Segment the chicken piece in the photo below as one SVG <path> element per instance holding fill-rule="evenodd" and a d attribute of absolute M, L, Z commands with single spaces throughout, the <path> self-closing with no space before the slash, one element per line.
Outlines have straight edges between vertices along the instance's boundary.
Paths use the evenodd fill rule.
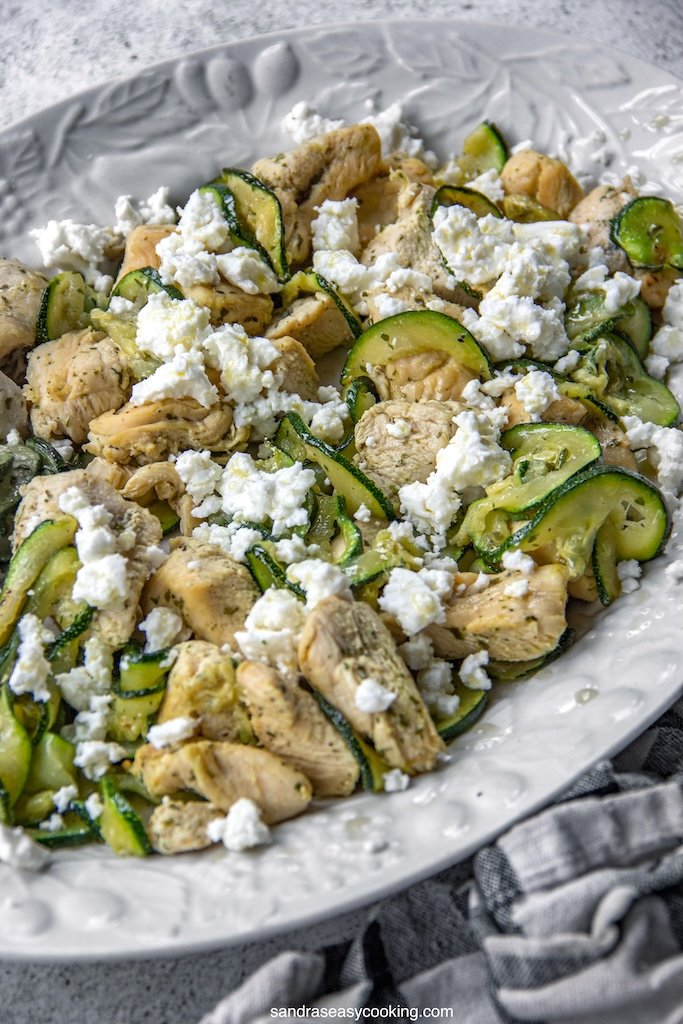
<path fill-rule="evenodd" d="M 156 462 L 191 448 L 198 450 L 207 449 L 217 452 L 225 452 L 246 446 L 250 428 L 235 428 L 233 421 L 232 411 L 229 405 L 221 403 L 207 409 L 191 398 L 170 398 L 137 405 L 126 404 L 117 411 L 105 413 L 91 420 L 89 438 L 86 450 L 111 462 L 126 464 L 133 460 L 143 464 Z"/>
<path fill-rule="evenodd" d="M 363 463 L 363 472 L 372 479 L 389 498 L 394 499 L 402 485 L 415 481 L 425 482 L 435 467 L 437 454 L 449 441 L 457 429 L 453 419 L 465 406 L 454 402 L 423 401 L 415 403 L 404 400 L 391 400 L 378 403 L 366 411 L 355 426 L 355 440 L 358 461 Z"/>
<path fill-rule="evenodd" d="M 531 149 L 525 149 L 509 157 L 501 172 L 501 181 L 506 194 L 520 194 L 530 196 L 547 209 L 556 211 L 560 219 L 564 219 L 582 199 L 584 194 L 580 185 L 563 162 Z"/>
<path fill-rule="evenodd" d="M 122 489 L 123 496 L 144 505 L 154 500 L 171 501 L 185 492 L 185 487 L 174 464 L 169 462 L 159 462 L 148 464 L 134 470 L 128 477 Z"/>
<path fill-rule="evenodd" d="M 93 632 L 113 648 L 119 648 L 128 641 L 135 628 L 138 605 L 143 586 L 151 570 L 148 547 L 158 545 L 162 538 L 161 527 L 156 517 L 135 503 L 126 500 L 107 482 L 91 475 L 85 470 L 74 470 L 50 476 L 35 476 L 23 489 L 23 498 L 15 519 L 13 543 L 16 548 L 38 523 L 63 514 L 59 508 L 59 498 L 69 487 L 76 487 L 85 494 L 91 505 L 103 505 L 113 517 L 111 527 L 116 535 L 129 531 L 134 537 L 134 543 L 126 551 L 128 592 L 125 603 L 121 608 L 97 611 L 93 620 Z"/>
<path fill-rule="evenodd" d="M 442 350 L 436 350 L 417 353 L 396 358 L 382 366 L 374 366 L 368 370 L 368 375 L 373 381 L 382 400 L 403 399 L 411 403 L 428 401 L 449 402 L 459 399 L 465 385 L 477 375 L 459 363 Z"/>
<path fill-rule="evenodd" d="M 0 259 L 0 363 L 17 350 L 25 349 L 33 346 L 36 339 L 36 325 L 44 290 L 48 282 L 44 275 L 25 266 L 17 260 Z"/>
<path fill-rule="evenodd" d="M 28 432 L 28 411 L 26 401 L 19 385 L 4 373 L 0 372 L 0 437 L 5 438 L 13 430 L 17 430 L 22 436 L 26 436 Z"/>
<path fill-rule="evenodd" d="M 127 365 L 117 345 L 105 334 L 88 329 L 65 334 L 34 349 L 29 355 L 25 396 L 32 407 L 30 415 L 32 427 L 35 434 L 48 440 L 53 437 L 67 437 L 80 445 L 87 440 L 90 421 L 104 413 L 114 412 L 124 405 L 130 393 L 131 380 Z"/>
<path fill-rule="evenodd" d="M 237 681 L 247 703 L 252 727 L 260 744 L 303 772 L 312 784 L 314 794 L 319 797 L 346 796 L 353 792 L 359 779 L 359 766 L 343 739 L 321 710 L 312 694 L 302 688 L 299 683 L 285 677 L 269 666 L 254 662 L 242 662 L 237 668 Z"/>
<path fill-rule="evenodd" d="M 174 541 L 170 556 L 149 580 L 142 597 L 142 606 L 146 616 L 157 605 L 173 608 L 180 614 L 197 638 L 217 644 L 234 644 L 235 632 L 242 630 L 251 607 L 260 596 L 260 591 L 247 568 L 236 561 L 216 546 L 191 538 L 179 538 Z"/>
<path fill-rule="evenodd" d="M 240 691 L 236 683 L 234 666 L 230 654 L 222 653 L 217 645 L 201 640 L 193 640 L 178 645 L 175 649 L 177 655 L 167 681 L 164 697 L 158 713 L 159 723 L 179 717 L 197 718 L 199 722 L 197 735 L 206 739 L 249 742 L 253 736 L 248 716 L 240 702 Z"/>
<path fill-rule="evenodd" d="M 629 272 L 630 264 L 623 250 L 611 241 L 610 234 L 611 219 L 637 194 L 627 177 L 619 187 L 608 185 L 600 185 L 593 189 L 573 208 L 568 218 L 570 222 L 586 226 L 588 234 L 586 248 L 601 247 L 605 253 L 605 262 L 612 274 L 618 271 Z"/>
<path fill-rule="evenodd" d="M 565 615 L 569 570 L 563 564 L 539 565 L 528 577 L 517 571 L 506 570 L 490 578 L 489 586 L 479 592 L 453 596 L 447 606 L 445 625 L 430 625 L 425 632 L 432 638 L 437 656 L 451 660 L 458 659 L 480 650 L 488 650 L 491 659 L 503 661 L 526 661 L 548 653 L 554 649 L 567 626 Z M 524 579 L 528 581 L 528 592 L 520 598 L 505 595 L 507 584 Z"/>
<path fill-rule="evenodd" d="M 266 332 L 266 337 L 272 340 L 290 336 L 298 340 L 311 358 L 317 359 L 341 345 L 350 344 L 353 340 L 353 335 L 348 323 L 332 298 L 320 291 L 297 299 L 275 319 Z"/>
<path fill-rule="evenodd" d="M 617 424 L 596 414 L 588 416 L 582 425 L 592 432 L 601 444 L 602 454 L 605 463 L 638 473 L 638 465 L 623 430 Z"/>
<path fill-rule="evenodd" d="M 161 803 L 155 807 L 147 823 L 146 830 L 152 846 L 156 852 L 168 855 L 192 851 L 206 848 L 212 844 L 212 840 L 208 838 L 207 827 L 210 821 L 223 816 L 223 812 L 215 805 L 209 802 L 194 800 L 173 800 L 165 796 Z"/>
<path fill-rule="evenodd" d="M 252 799 L 259 807 L 265 822 L 271 824 L 291 818 L 303 812 L 312 798 L 311 783 L 302 773 L 267 750 L 257 747 L 223 741 L 195 740 L 171 749 L 157 749 L 149 744 L 142 745 L 136 752 L 132 770 L 141 779 L 152 796 L 172 795 L 182 790 L 193 792 L 203 797 L 224 813 L 240 798 Z"/>
<path fill-rule="evenodd" d="M 655 310 L 661 309 L 664 305 L 670 288 L 679 277 L 680 271 L 666 267 L 656 270 L 650 270 L 643 268 L 637 268 L 631 272 L 641 283 L 640 295 L 649 307 Z"/>
<path fill-rule="evenodd" d="M 314 362 L 304 346 L 296 339 L 287 335 L 272 337 L 268 336 L 279 354 L 277 358 L 270 368 L 275 372 L 283 374 L 282 389 L 310 401 L 318 401 L 319 379 Z"/>
<path fill-rule="evenodd" d="M 227 281 L 220 281 L 216 286 L 197 284 L 183 289 L 186 298 L 191 298 L 198 304 L 210 310 L 211 323 L 215 326 L 225 323 L 239 323 L 249 335 L 261 335 L 265 328 L 271 321 L 273 313 L 273 302 L 268 294 L 249 294 Z"/>
<path fill-rule="evenodd" d="M 375 748 L 388 764 L 411 774 L 432 769 L 443 744 L 413 679 L 399 654 L 390 633 L 376 612 L 363 602 L 346 601 L 337 597 L 329 597 L 319 602 L 308 616 L 299 642 L 298 657 L 302 673 L 348 720 L 359 733 L 373 742 Z M 367 678 L 373 678 L 396 696 L 386 711 L 370 713 L 360 710 L 355 701 L 359 685 Z"/>
<path fill-rule="evenodd" d="M 376 129 L 370 125 L 352 125 L 338 129 L 276 157 L 259 160 L 253 167 L 253 173 L 275 191 L 281 203 L 285 228 L 285 242 L 290 261 L 296 265 L 305 262 L 310 252 L 311 236 L 310 227 L 316 208 L 326 200 L 342 200 L 354 189 L 377 174 L 381 163 L 381 142 Z"/>
<path fill-rule="evenodd" d="M 562 423 L 572 425 L 577 425 L 583 421 L 587 414 L 586 407 L 579 400 L 562 396 L 561 398 L 550 403 L 541 415 L 541 420 L 545 422 Z M 533 422 L 532 417 L 517 397 L 513 387 L 503 394 L 500 403 L 508 409 L 507 429 L 522 423 Z"/>
<path fill-rule="evenodd" d="M 127 236 L 124 254 L 117 281 L 121 280 L 128 272 L 145 267 L 159 268 L 161 261 L 156 252 L 156 246 L 164 238 L 176 230 L 172 225 L 158 225 L 142 224 L 133 228 Z"/>
<path fill-rule="evenodd" d="M 376 177 L 356 188 L 351 195 L 358 201 L 358 225 L 361 248 L 365 247 L 382 229 L 396 220 L 398 216 L 398 196 L 408 181 L 414 181 L 429 185 L 433 184 L 432 173 L 421 160 L 414 158 L 403 158 L 398 160 L 391 160 L 390 165 Z"/>
<path fill-rule="evenodd" d="M 432 280 L 432 295 L 463 307 L 473 306 L 476 300 L 456 283 L 446 267 L 441 252 L 432 238 L 431 204 L 435 194 L 435 188 L 416 182 L 408 182 L 399 194 L 397 205 L 398 219 L 381 230 L 364 249 L 361 254 L 361 262 L 367 266 L 373 263 L 381 254 L 394 253 L 400 265 L 425 274 Z"/>

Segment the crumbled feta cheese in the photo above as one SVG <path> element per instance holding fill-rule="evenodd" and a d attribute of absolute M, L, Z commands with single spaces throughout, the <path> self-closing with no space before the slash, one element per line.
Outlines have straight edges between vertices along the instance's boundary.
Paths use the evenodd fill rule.
<path fill-rule="evenodd" d="M 500 177 L 494 167 L 481 173 L 467 182 L 467 187 L 475 190 L 483 194 L 495 203 L 501 202 L 505 196 L 505 192 Z"/>
<path fill-rule="evenodd" d="M 95 821 L 101 815 L 104 808 L 103 803 L 98 793 L 91 793 L 86 799 L 84 803 L 87 812 L 91 820 Z"/>
<path fill-rule="evenodd" d="M 217 257 L 217 266 L 221 276 L 236 287 L 248 294 L 269 294 L 278 292 L 283 288 L 272 269 L 261 257 L 256 250 L 246 247 L 237 247 L 230 252 Z"/>
<path fill-rule="evenodd" d="M 512 597 L 523 597 L 529 592 L 529 583 L 527 578 L 522 577 L 512 580 L 504 586 L 504 595 Z"/>
<path fill-rule="evenodd" d="M 139 629 L 146 634 L 145 652 L 149 653 L 159 651 L 169 647 L 175 642 L 183 628 L 183 619 L 172 609 L 161 606 L 152 609 L 144 620 L 140 624 Z"/>
<path fill-rule="evenodd" d="M 652 377 L 659 380 L 663 380 L 669 367 L 670 360 L 662 355 L 651 353 L 645 359 L 644 363 L 648 374 Z"/>
<path fill-rule="evenodd" d="M 49 832 L 56 832 L 60 830 L 64 827 L 64 819 L 62 815 L 55 812 L 49 818 L 44 820 L 39 823 L 39 829 Z"/>
<path fill-rule="evenodd" d="M 179 232 L 174 232 L 161 239 L 155 248 L 159 261 L 159 273 L 163 284 L 175 284 L 184 289 L 199 285 L 216 285 L 219 280 L 217 258 L 215 254 L 204 249 L 200 241 Z"/>
<path fill-rule="evenodd" d="M 178 232 L 183 236 L 200 244 L 203 249 L 212 252 L 222 252 L 226 244 L 231 244 L 230 228 L 215 194 L 210 191 L 204 191 L 197 189 L 190 195 L 182 211 L 178 225 Z"/>
<path fill-rule="evenodd" d="M 62 732 L 63 737 L 77 744 L 88 741 L 101 741 L 105 740 L 109 719 L 109 709 L 112 698 L 111 694 L 91 695 L 88 702 L 88 707 L 77 714 L 72 725 L 65 726 Z"/>
<path fill-rule="evenodd" d="M 147 378 L 136 383 L 133 387 L 130 399 L 130 405 L 140 405 L 169 398 L 192 398 L 205 408 L 209 408 L 219 401 L 218 389 L 212 384 L 206 374 L 201 353 L 197 351 L 188 351 L 177 345 L 173 358 L 161 366 Z"/>
<path fill-rule="evenodd" d="M 345 250 L 355 254 L 360 250 L 358 227 L 358 202 L 356 198 L 350 198 L 339 201 L 325 200 L 317 209 L 317 214 L 311 224 L 313 251 L 326 250 L 330 251 Z"/>
<path fill-rule="evenodd" d="M 361 680 L 354 694 L 354 704 L 362 712 L 368 714 L 385 712 L 396 699 L 396 694 L 385 687 L 371 676 Z"/>
<path fill-rule="evenodd" d="M 585 292 L 602 292 L 604 296 L 604 305 L 606 313 L 615 313 L 621 309 L 640 293 L 641 281 L 621 271 L 616 272 L 613 277 L 609 277 L 609 268 L 603 263 L 594 265 L 584 272 L 574 283 L 574 291 L 578 294 Z"/>
<path fill-rule="evenodd" d="M 94 780 L 101 778 L 106 772 L 111 764 L 120 762 L 128 756 L 126 749 L 117 743 L 97 740 L 88 740 L 78 743 L 74 760 L 74 764 L 82 769 L 87 778 Z"/>
<path fill-rule="evenodd" d="M 517 550 L 504 551 L 501 562 L 504 569 L 521 572 L 527 576 L 535 572 L 536 564 L 533 558 L 517 548 Z"/>
<path fill-rule="evenodd" d="M 412 424 L 406 419 L 399 418 L 394 421 L 387 424 L 386 427 L 386 433 L 390 436 L 396 439 L 403 440 L 407 438 L 412 432 Z"/>
<path fill-rule="evenodd" d="M 383 785 L 384 791 L 389 793 L 396 792 L 401 792 L 406 790 L 410 784 L 410 776 L 398 769 L 393 769 L 383 774 Z"/>
<path fill-rule="evenodd" d="M 98 267 L 105 258 L 106 249 L 112 243 L 112 234 L 110 230 L 93 224 L 85 225 L 67 219 L 62 221 L 50 220 L 44 227 L 32 230 L 30 234 L 35 240 L 45 267 L 56 270 L 80 272 L 89 284 L 96 286 L 104 283 Z"/>
<path fill-rule="evenodd" d="M 675 427 L 661 427 L 649 422 L 644 422 L 634 416 L 621 417 L 621 423 L 625 431 L 630 447 L 636 451 L 643 449 L 648 450 L 648 458 L 657 472 L 658 483 L 670 505 L 683 486 L 683 431 Z"/>
<path fill-rule="evenodd" d="M 450 595 L 453 583 L 452 574 L 443 570 L 423 569 L 416 572 L 402 568 L 396 568 L 391 571 L 378 603 L 381 609 L 395 618 L 408 638 L 429 625 L 446 621 L 443 600 Z"/>
<path fill-rule="evenodd" d="M 241 563 L 245 562 L 248 549 L 263 540 L 262 533 L 253 528 L 241 526 L 238 522 L 233 522 L 224 527 L 213 523 L 203 523 L 193 529 L 193 538 L 218 547 L 232 558 Z M 189 570 L 199 568 L 200 562 L 193 561 L 187 564 Z M 195 515 L 201 510 L 197 509 Z"/>
<path fill-rule="evenodd" d="M 399 103 L 394 103 L 387 108 L 363 119 L 360 123 L 373 125 L 379 134 L 382 148 L 382 156 L 386 158 L 393 154 L 420 159 L 432 170 L 438 166 L 438 159 L 434 153 L 426 148 L 423 140 L 418 137 L 416 128 L 406 123 L 403 119 L 403 109 Z"/>
<path fill-rule="evenodd" d="M 370 290 L 383 288 L 393 273 L 402 269 L 395 253 L 391 252 L 382 253 L 371 266 L 366 266 L 358 261 L 352 253 L 346 250 L 329 251 L 320 250 L 313 253 L 313 269 L 327 279 L 347 299 L 361 315 L 366 315 L 368 310 L 365 298 Z"/>
<path fill-rule="evenodd" d="M 96 635 L 86 641 L 84 647 L 84 664 L 73 668 L 67 672 L 58 674 L 55 680 L 66 702 L 77 711 L 87 710 L 92 696 L 102 696 L 110 691 L 112 683 L 113 658 L 111 649 Z"/>
<path fill-rule="evenodd" d="M 380 292 L 372 295 L 372 301 L 374 309 L 374 314 L 373 318 L 375 321 L 383 319 L 408 311 L 412 308 L 410 302 L 400 298 L 396 298 L 391 295 Z"/>
<path fill-rule="evenodd" d="M 533 422 L 539 421 L 543 412 L 554 402 L 560 400 L 560 394 L 554 379 L 549 373 L 539 370 L 532 370 L 515 383 L 514 388 L 516 396 Z"/>
<path fill-rule="evenodd" d="M 195 733 L 198 725 L 198 719 L 186 716 L 180 716 L 152 726 L 148 730 L 146 738 L 149 743 L 157 749 L 161 749 L 172 746 L 192 737 Z"/>
<path fill-rule="evenodd" d="M 9 431 L 6 437 L 6 444 L 11 445 L 21 445 L 23 442 L 20 434 L 15 428 Z"/>
<path fill-rule="evenodd" d="M 297 662 L 297 644 L 306 619 L 306 612 L 303 604 L 289 590 L 270 588 L 255 603 L 248 614 L 243 631 L 236 632 L 235 639 L 243 656 L 249 660 L 265 662 L 287 675 L 296 675 L 298 671 Z"/>
<path fill-rule="evenodd" d="M 619 561 L 616 567 L 618 577 L 621 583 L 621 589 L 623 594 L 628 594 L 638 589 L 639 585 L 639 580 L 642 574 L 642 568 L 639 562 L 634 559 Z"/>
<path fill-rule="evenodd" d="M 354 520 L 363 523 L 371 522 L 372 516 L 371 510 L 363 502 L 353 515 Z"/>
<path fill-rule="evenodd" d="M 462 683 L 470 689 L 476 689 L 487 690 L 491 688 L 491 681 L 483 667 L 489 663 L 489 655 L 487 651 L 480 651 L 476 653 L 468 655 L 463 661 L 459 670 L 459 676 Z"/>
<path fill-rule="evenodd" d="M 190 449 L 179 454 L 175 460 L 175 468 L 187 492 L 192 498 L 194 503 L 198 504 L 215 491 L 221 479 L 223 467 L 212 460 L 210 450 L 205 450 L 200 452 Z"/>
<path fill-rule="evenodd" d="M 47 683 L 52 670 L 44 654 L 45 646 L 54 640 L 54 635 L 35 614 L 28 613 L 21 618 L 18 625 L 19 643 L 16 659 L 8 683 L 10 689 L 16 696 L 27 693 L 37 702 L 44 702 L 50 699 L 50 691 Z"/>
<path fill-rule="evenodd" d="M 560 375 L 566 375 L 570 373 L 576 368 L 582 357 L 580 352 L 572 348 L 553 365 L 553 370 Z"/>
<path fill-rule="evenodd" d="M 434 657 L 434 651 L 432 641 L 426 634 L 418 633 L 399 646 L 398 650 L 406 664 L 411 670 L 416 671 L 425 668 L 430 664 Z"/>
<path fill-rule="evenodd" d="M 440 250 L 451 272 L 457 279 L 466 281 L 472 285 L 485 284 L 497 279 L 504 271 L 508 248 L 515 240 L 511 221 L 490 215 L 480 218 L 465 206 L 437 206 L 433 219 L 433 239 Z"/>
<path fill-rule="evenodd" d="M 78 795 L 78 790 L 75 785 L 70 784 L 60 787 L 53 795 L 53 803 L 56 811 L 62 814 L 68 810 L 73 800 L 77 799 Z"/>
<path fill-rule="evenodd" d="M 110 554 L 82 566 L 78 571 L 72 592 L 73 600 L 81 600 L 98 609 L 113 609 L 122 607 L 125 603 L 128 587 L 126 558 L 119 554 Z"/>
<path fill-rule="evenodd" d="M 43 846 L 31 839 L 27 833 L 19 827 L 14 828 L 0 823 L 0 861 L 18 870 L 39 871 L 47 864 L 50 858 L 50 854 Z"/>
<path fill-rule="evenodd" d="M 315 484 L 315 473 L 310 469 L 305 469 L 300 462 L 269 473 L 258 468 L 247 453 L 236 453 L 229 461 L 223 472 L 219 486 L 223 510 L 227 515 L 239 522 L 250 522 L 261 523 L 272 519 L 272 532 L 276 537 L 291 527 L 305 525 L 308 521 L 308 514 L 303 505 L 309 490 Z"/>
<path fill-rule="evenodd" d="M 486 589 L 490 585 L 491 577 L 483 571 L 478 573 L 477 578 L 470 584 L 466 588 L 468 594 L 474 594 L 479 593 Z"/>
<path fill-rule="evenodd" d="M 140 310 L 137 320 L 136 344 L 142 350 L 164 361 L 172 360 L 179 346 L 186 351 L 199 346 L 211 332 L 210 323 L 210 311 L 190 299 L 173 299 L 164 290 L 150 295 L 146 303 Z"/>
<path fill-rule="evenodd" d="M 247 798 L 239 798 L 230 808 L 225 818 L 215 818 L 207 824 L 207 836 L 214 843 L 222 842 L 226 849 L 235 852 L 241 852 L 260 845 L 268 844 L 271 838 L 269 829 L 262 819 L 259 807 L 251 800 Z"/>
<path fill-rule="evenodd" d="M 177 219 L 175 211 L 169 203 L 169 187 L 161 186 L 145 200 L 135 202 L 132 195 L 122 195 L 117 198 L 114 209 L 116 221 L 114 228 L 116 233 L 126 236 L 136 227 L 142 224 L 159 225 L 174 225 Z"/>
<path fill-rule="evenodd" d="M 313 140 L 327 133 L 344 126 L 345 121 L 327 119 L 318 114 L 314 106 L 305 101 L 300 101 L 294 105 L 290 111 L 286 114 L 281 123 L 282 130 L 290 135 L 295 144 L 299 145 Z"/>
<path fill-rule="evenodd" d="M 328 597 L 333 596 L 351 600 L 352 594 L 350 583 L 345 573 L 337 566 L 320 559 L 306 559 L 290 566 L 287 572 L 287 576 L 292 582 L 300 584 L 306 593 L 306 609 L 312 609 L 321 601 Z"/>

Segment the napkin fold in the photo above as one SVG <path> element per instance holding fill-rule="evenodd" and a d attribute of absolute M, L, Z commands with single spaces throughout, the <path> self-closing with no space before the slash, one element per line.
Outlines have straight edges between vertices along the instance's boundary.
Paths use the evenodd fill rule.
<path fill-rule="evenodd" d="M 253 1024 L 289 1020 L 442 1019 L 464 1024 L 683 1024 L 683 699 L 620 755 L 593 767 L 555 805 L 514 826 L 470 860 L 373 907 L 353 940 L 315 953 L 291 950 L 268 962 L 203 1018 L 200 1024 Z"/>

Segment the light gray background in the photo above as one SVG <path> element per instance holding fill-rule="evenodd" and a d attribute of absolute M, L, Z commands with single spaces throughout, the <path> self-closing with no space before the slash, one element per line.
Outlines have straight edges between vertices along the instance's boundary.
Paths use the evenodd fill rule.
<path fill-rule="evenodd" d="M 87 86 L 130 74 L 150 63 L 213 44 L 296 26 L 385 17 L 443 16 L 552 29 L 601 44 L 615 46 L 683 77 L 683 6 L 680 0 L 485 0 L 451 3 L 440 0 L 379 0 L 320 0 L 308 6 L 271 0 L 137 0 L 41 0 L 31 5 L 0 0 L 2 43 L 0 50 L 0 126 L 7 125 Z M 101 965 L 53 966 L 0 964 L 0 1022 L 9 1024 L 193 1024 L 248 973 L 280 950 L 293 946 L 315 948 L 350 937 L 363 911 L 269 941 L 191 957 Z"/>

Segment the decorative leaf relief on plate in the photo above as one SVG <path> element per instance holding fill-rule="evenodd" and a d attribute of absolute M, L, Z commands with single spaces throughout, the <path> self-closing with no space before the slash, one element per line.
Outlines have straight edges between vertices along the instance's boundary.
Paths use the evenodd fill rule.
<path fill-rule="evenodd" d="M 326 29 L 310 31 L 301 41 L 305 62 L 311 61 L 325 70 L 326 75 L 332 75 L 352 77 L 358 75 L 367 74 L 382 68 L 387 56 L 386 49 L 380 25 L 376 31 L 366 31 L 362 28 Z"/>
<path fill-rule="evenodd" d="M 466 82 L 482 78 L 490 69 L 485 66 L 488 62 L 483 54 L 473 50 L 456 31 L 446 31 L 436 39 L 429 35 L 408 31 L 398 25 L 391 26 L 388 32 L 388 44 L 390 52 L 401 66 L 418 77 L 425 78 L 445 78 Z"/>
<path fill-rule="evenodd" d="M 263 95 L 275 98 L 287 93 L 291 90 L 299 78 L 300 70 L 300 63 L 293 49 L 289 43 L 279 42 L 261 52 L 254 62 L 253 71 L 254 82 L 259 90 Z"/>
<path fill-rule="evenodd" d="M 205 77 L 206 87 L 214 105 L 223 113 L 228 114 L 241 110 L 250 102 L 253 96 L 253 88 L 248 70 L 243 63 L 226 55 L 222 55 L 209 60 L 205 67 Z"/>

